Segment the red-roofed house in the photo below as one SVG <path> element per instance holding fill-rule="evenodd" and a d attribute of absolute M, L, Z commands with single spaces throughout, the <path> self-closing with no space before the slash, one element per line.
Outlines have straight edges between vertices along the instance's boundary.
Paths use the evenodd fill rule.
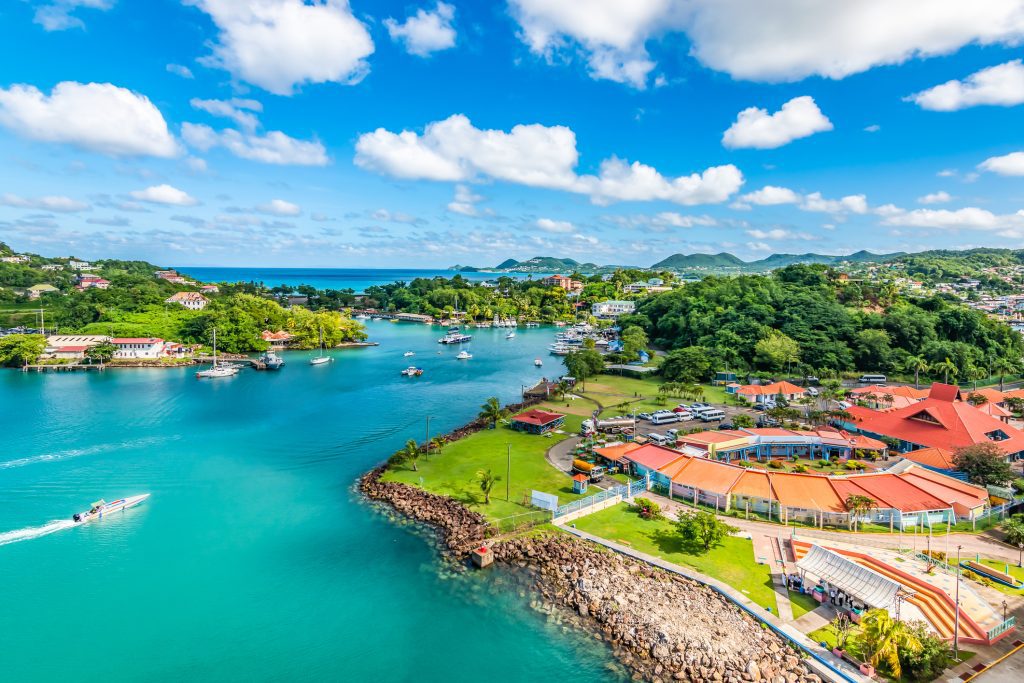
<path fill-rule="evenodd" d="M 763 385 L 745 385 L 738 388 L 735 393 L 754 403 L 761 403 L 776 398 L 781 394 L 785 400 L 790 401 L 803 397 L 806 393 L 806 389 L 793 384 L 787 381 L 782 381 Z"/>
<path fill-rule="evenodd" d="M 559 428 L 564 422 L 565 416 L 561 414 L 545 411 L 538 409 L 532 409 L 511 418 L 511 427 L 516 430 L 536 434 L 540 434 Z"/>
<path fill-rule="evenodd" d="M 623 455 L 622 461 L 627 464 L 636 476 L 643 476 L 650 474 L 654 482 L 667 487 L 669 482 L 669 477 L 657 471 L 676 461 L 688 457 L 678 451 L 652 444 L 646 444 Z"/>
<path fill-rule="evenodd" d="M 988 441 L 998 444 L 1009 456 L 1018 457 L 1024 454 L 1024 432 L 1005 424 L 1000 418 L 990 415 L 961 399 L 959 387 L 937 383 L 932 386 L 928 398 L 906 407 L 884 412 L 880 412 L 854 406 L 846 410 L 853 416 L 852 429 L 871 436 L 898 439 L 900 451 L 909 451 L 930 447 L 952 450 Z"/>

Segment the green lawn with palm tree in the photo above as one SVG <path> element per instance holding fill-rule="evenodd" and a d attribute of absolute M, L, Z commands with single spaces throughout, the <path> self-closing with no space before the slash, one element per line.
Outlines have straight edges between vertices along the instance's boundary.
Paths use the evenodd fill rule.
<path fill-rule="evenodd" d="M 579 529 L 694 570 L 724 582 L 743 593 L 758 605 L 777 611 L 776 595 L 768 566 L 756 563 L 751 541 L 745 538 L 727 537 L 717 546 L 705 551 L 696 544 L 684 539 L 670 519 L 644 519 L 627 504 L 621 504 L 581 518 L 573 522 Z"/>

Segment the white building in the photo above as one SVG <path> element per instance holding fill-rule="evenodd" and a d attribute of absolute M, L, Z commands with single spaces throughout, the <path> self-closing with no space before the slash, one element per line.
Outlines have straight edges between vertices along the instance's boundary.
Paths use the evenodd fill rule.
<path fill-rule="evenodd" d="M 41 270 L 48 271 L 60 271 L 64 269 L 64 266 L 61 264 L 45 264 L 41 266 Z"/>
<path fill-rule="evenodd" d="M 179 304 L 190 310 L 203 310 L 210 301 L 201 294 L 197 292 L 178 292 L 165 300 L 166 303 L 174 303 Z"/>
<path fill-rule="evenodd" d="M 71 260 L 68 264 L 69 268 L 80 271 L 85 270 L 89 270 L 93 268 L 92 264 L 83 261 Z"/>
<path fill-rule="evenodd" d="M 112 357 L 120 359 L 153 359 L 160 358 L 164 353 L 165 343 L 163 339 L 157 338 L 114 338 L 110 341 L 117 349 Z"/>
<path fill-rule="evenodd" d="M 615 300 L 608 300 L 610 301 L 599 302 L 592 304 L 592 313 L 595 317 L 602 318 L 614 318 L 620 315 L 632 313 L 635 311 L 635 302 L 631 301 Z"/>
<path fill-rule="evenodd" d="M 0 257 L 0 262 L 9 263 L 24 263 L 30 260 L 28 256 L 20 255 L 15 255 L 11 256 Z"/>

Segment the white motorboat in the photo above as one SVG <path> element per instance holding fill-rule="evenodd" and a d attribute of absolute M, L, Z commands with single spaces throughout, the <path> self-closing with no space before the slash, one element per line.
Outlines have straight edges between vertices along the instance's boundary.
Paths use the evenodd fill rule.
<path fill-rule="evenodd" d="M 465 350 L 462 350 L 457 354 L 456 359 L 461 360 L 465 360 L 472 359 L 474 356 Z"/>
<path fill-rule="evenodd" d="M 196 378 L 217 378 L 230 377 L 235 375 L 239 372 L 239 368 L 234 365 L 218 365 L 216 347 L 216 327 L 212 329 L 213 342 L 213 360 L 210 368 L 196 372 Z"/>
<path fill-rule="evenodd" d="M 147 493 L 116 500 L 108 503 L 101 499 L 100 501 L 94 502 L 89 511 L 74 514 L 72 518 L 75 524 L 82 524 L 97 519 L 101 519 L 106 515 L 131 508 L 141 503 L 151 495 Z"/>
<path fill-rule="evenodd" d="M 473 336 L 458 332 L 450 332 L 442 338 L 438 340 L 438 343 L 445 344 L 458 344 L 467 342 L 471 340 Z"/>
<path fill-rule="evenodd" d="M 411 377 L 415 377 L 423 375 L 423 369 L 418 368 L 414 366 L 410 366 L 404 370 L 402 370 L 400 374 L 404 376 Z"/>
<path fill-rule="evenodd" d="M 410 357 L 415 355 L 415 352 L 412 351 L 408 351 L 403 354 L 404 357 Z"/>
<path fill-rule="evenodd" d="M 512 331 L 505 335 L 506 340 L 507 339 L 512 339 L 516 337 L 516 335 L 515 331 Z"/>
<path fill-rule="evenodd" d="M 543 362 L 540 358 L 536 358 L 534 361 L 534 365 L 537 367 L 541 367 L 543 366 Z"/>

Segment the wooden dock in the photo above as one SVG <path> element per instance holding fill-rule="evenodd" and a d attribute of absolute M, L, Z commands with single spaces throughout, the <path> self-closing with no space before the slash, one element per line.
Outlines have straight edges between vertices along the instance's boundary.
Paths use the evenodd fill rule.
<path fill-rule="evenodd" d="M 105 364 L 89 364 L 67 363 L 65 364 L 45 364 L 25 365 L 21 367 L 22 372 L 31 372 L 29 371 L 41 372 L 56 371 L 54 372 L 64 371 L 68 372 L 73 371 L 105 371 Z"/>

